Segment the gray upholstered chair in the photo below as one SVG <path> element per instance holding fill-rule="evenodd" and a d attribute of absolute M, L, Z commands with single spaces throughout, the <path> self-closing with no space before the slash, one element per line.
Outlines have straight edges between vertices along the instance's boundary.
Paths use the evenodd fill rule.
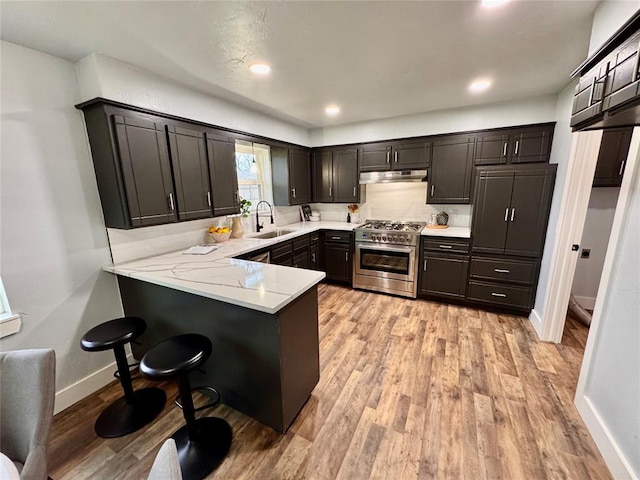
<path fill-rule="evenodd" d="M 4 352 L 0 353 L 0 451 L 14 462 L 20 474 L 22 480 L 36 480 L 47 479 L 47 450 L 53 415 L 55 392 L 55 352 L 50 349 L 39 349 Z"/>
<path fill-rule="evenodd" d="M 147 480 L 182 480 L 182 475 L 178 457 L 178 453 L 175 441 L 171 438 L 170 438 L 164 442 L 155 459 L 151 469 Z"/>

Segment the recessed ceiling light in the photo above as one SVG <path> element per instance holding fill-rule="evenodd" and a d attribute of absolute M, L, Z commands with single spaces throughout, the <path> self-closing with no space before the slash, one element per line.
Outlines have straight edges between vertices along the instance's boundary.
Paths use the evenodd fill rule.
<path fill-rule="evenodd" d="M 249 68 L 252 73 L 259 75 L 265 75 L 271 72 L 271 68 L 270 66 L 266 64 L 257 63 L 255 64 L 251 64 Z"/>
<path fill-rule="evenodd" d="M 330 116 L 335 116 L 339 114 L 340 112 L 340 107 L 335 105 L 330 105 L 325 108 L 325 113 Z"/>
<path fill-rule="evenodd" d="M 492 81 L 488 79 L 479 79 L 474 81 L 470 84 L 468 88 L 470 92 L 476 93 L 485 91 L 486 90 L 492 85 Z"/>
<path fill-rule="evenodd" d="M 482 0 L 481 2 L 482 6 L 487 8 L 491 8 L 503 5 L 509 2 L 511 0 Z"/>

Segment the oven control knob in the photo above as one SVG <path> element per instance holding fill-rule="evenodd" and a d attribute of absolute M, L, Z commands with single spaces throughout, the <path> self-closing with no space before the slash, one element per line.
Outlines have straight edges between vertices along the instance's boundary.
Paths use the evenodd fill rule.
<path fill-rule="evenodd" d="M 390 240 L 394 242 L 397 242 L 398 241 L 398 237 L 396 236 L 392 236 L 394 237 L 390 237 Z"/>
<path fill-rule="evenodd" d="M 387 237 L 383 235 L 381 238 L 382 241 L 386 241 L 387 239 Z"/>

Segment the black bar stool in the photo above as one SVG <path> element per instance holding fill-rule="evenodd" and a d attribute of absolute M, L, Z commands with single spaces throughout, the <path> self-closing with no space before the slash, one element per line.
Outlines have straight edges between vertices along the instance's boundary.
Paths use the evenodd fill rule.
<path fill-rule="evenodd" d="M 125 395 L 111 403 L 100 415 L 96 421 L 95 428 L 97 435 L 107 438 L 120 437 L 136 431 L 151 422 L 163 410 L 166 400 L 166 396 L 163 390 L 157 388 L 133 389 L 130 370 L 127 360 L 124 346 L 142 335 L 146 329 L 146 324 L 143 319 L 136 317 L 125 317 L 103 323 L 88 331 L 81 339 L 81 348 L 86 351 L 101 351 L 113 349 L 117 365 L 117 371 L 114 375 L 119 379 Z"/>
<path fill-rule="evenodd" d="M 169 378 L 176 378 L 179 394 L 176 404 L 182 409 L 186 424 L 171 435 L 176 442 L 181 470 L 185 480 L 200 480 L 212 472 L 226 456 L 231 445 L 232 431 L 228 423 L 221 418 L 207 417 L 196 419 L 195 412 L 211 407 L 219 403 L 220 397 L 217 391 L 210 387 L 198 387 L 192 390 L 208 390 L 216 393 L 217 399 L 197 409 L 194 408 L 189 377 L 189 372 L 204 363 L 209 357 L 212 351 L 211 341 L 205 336 L 197 334 L 185 334 L 168 339 L 151 348 L 144 356 L 140 364 L 140 372 L 151 379 L 163 380 Z"/>

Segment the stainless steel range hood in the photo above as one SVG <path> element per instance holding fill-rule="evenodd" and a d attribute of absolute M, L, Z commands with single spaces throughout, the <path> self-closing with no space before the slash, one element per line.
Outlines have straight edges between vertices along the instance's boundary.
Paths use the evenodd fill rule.
<path fill-rule="evenodd" d="M 404 170 L 402 171 L 367 172 L 361 172 L 359 179 L 359 184 L 391 183 L 406 182 L 427 182 L 427 170 Z"/>

